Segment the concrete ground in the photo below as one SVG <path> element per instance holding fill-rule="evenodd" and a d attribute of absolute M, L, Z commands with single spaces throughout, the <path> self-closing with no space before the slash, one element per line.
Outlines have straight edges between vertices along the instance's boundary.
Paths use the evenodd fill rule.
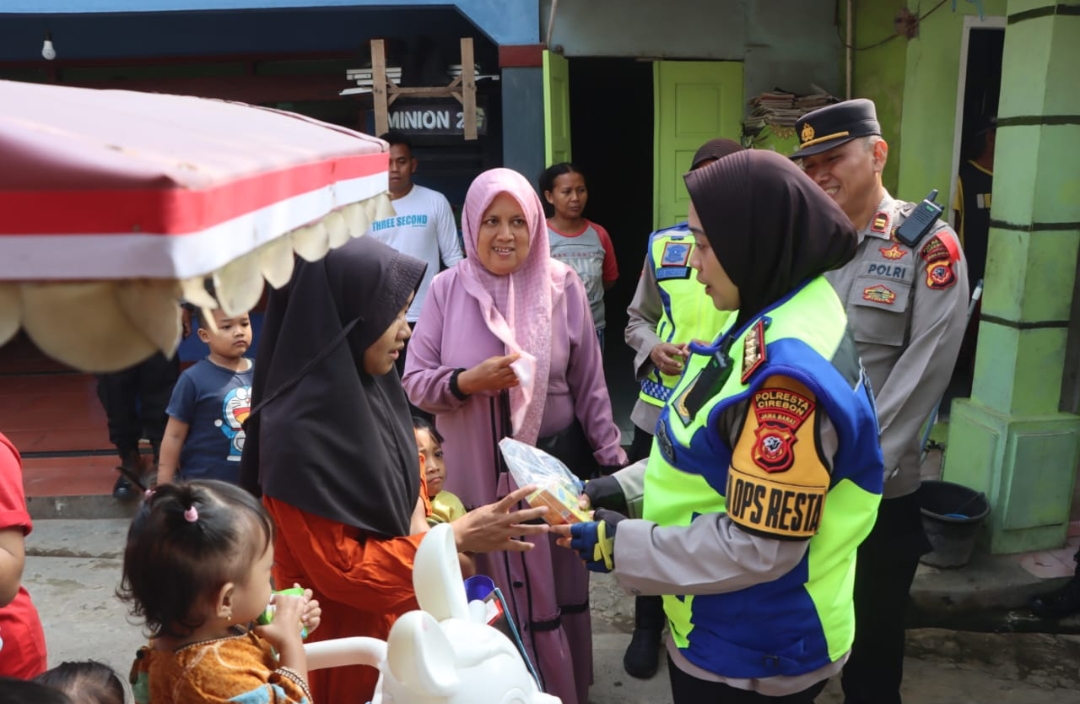
<path fill-rule="evenodd" d="M 1080 704 L 1080 635 L 1032 633 L 979 633 L 930 628 L 908 630 L 903 698 L 911 704 Z M 633 603 L 609 575 L 598 575 L 593 578 L 591 593 L 594 629 L 595 683 L 590 696 L 591 704 L 670 704 L 671 700 L 665 670 L 649 681 L 634 680 L 622 671 L 621 659 L 632 629 Z M 842 704 L 843 697 L 838 681 L 833 680 L 817 700 L 817 704 Z"/>
<path fill-rule="evenodd" d="M 126 674 L 136 649 L 144 642 L 139 628 L 128 621 L 123 605 L 114 596 L 120 573 L 122 547 L 128 521 L 121 519 L 38 520 L 28 542 L 28 557 L 24 580 L 42 614 L 52 666 L 66 660 L 99 659 Z M 920 704 L 1080 704 L 1080 636 L 1038 633 L 971 633 L 928 628 L 909 631 L 905 700 Z M 632 627 L 632 599 L 621 591 L 609 575 L 594 576 L 591 598 L 594 617 L 595 684 L 591 693 L 591 704 L 665 704 L 671 700 L 665 671 L 645 682 L 625 676 L 620 662 Z M 836 681 L 818 699 L 819 704 L 839 704 L 843 701 Z"/>

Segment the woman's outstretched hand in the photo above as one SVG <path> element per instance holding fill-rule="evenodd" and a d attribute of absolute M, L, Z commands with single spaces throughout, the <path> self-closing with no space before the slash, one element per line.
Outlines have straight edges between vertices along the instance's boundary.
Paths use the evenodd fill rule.
<path fill-rule="evenodd" d="M 527 536 L 549 533 L 548 524 L 528 524 L 544 515 L 550 509 L 546 507 L 530 508 L 518 511 L 512 510 L 515 505 L 537 489 L 533 485 L 518 489 L 497 502 L 480 507 L 451 522 L 454 532 L 457 550 L 462 552 L 526 551 L 533 548 L 533 544 L 522 539 Z"/>

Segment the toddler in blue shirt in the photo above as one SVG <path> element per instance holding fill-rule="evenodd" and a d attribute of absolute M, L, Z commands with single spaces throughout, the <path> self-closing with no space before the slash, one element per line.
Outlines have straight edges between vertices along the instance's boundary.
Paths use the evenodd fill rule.
<path fill-rule="evenodd" d="M 182 373 L 175 387 L 167 409 L 168 421 L 161 447 L 157 482 L 164 484 L 177 479 L 216 479 L 237 484 L 240 460 L 245 438 L 242 424 L 250 413 L 253 361 L 245 356 L 252 341 L 251 321 L 247 313 L 230 317 L 219 310 L 213 310 L 213 321 L 204 320 L 204 315 L 199 316 L 198 337 L 209 346 L 210 354 Z"/>

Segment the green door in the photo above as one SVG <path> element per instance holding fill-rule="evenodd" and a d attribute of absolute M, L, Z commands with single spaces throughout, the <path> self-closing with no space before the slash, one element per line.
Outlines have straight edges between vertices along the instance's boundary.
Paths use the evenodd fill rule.
<path fill-rule="evenodd" d="M 544 98 L 545 122 L 545 166 L 571 160 L 570 122 L 569 105 L 569 82 L 568 63 L 566 57 L 544 50 L 543 57 Z"/>
<path fill-rule="evenodd" d="M 659 61 L 654 63 L 654 229 L 670 226 L 686 219 L 689 201 L 682 176 L 690 167 L 693 154 L 707 140 L 720 137 L 741 141 L 743 109 L 743 64 L 739 62 L 709 62 Z"/>

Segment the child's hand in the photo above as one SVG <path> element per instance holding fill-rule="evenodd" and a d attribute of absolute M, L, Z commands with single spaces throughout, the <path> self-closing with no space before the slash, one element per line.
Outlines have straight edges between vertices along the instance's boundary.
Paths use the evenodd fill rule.
<path fill-rule="evenodd" d="M 271 598 L 271 602 L 274 606 L 273 620 L 269 624 L 257 626 L 255 630 L 255 634 L 269 641 L 279 653 L 283 654 L 289 651 L 295 652 L 297 648 L 302 649 L 301 623 L 309 602 L 308 591 L 303 597 L 278 593 L 274 593 Z"/>
<path fill-rule="evenodd" d="M 301 618 L 301 622 L 309 635 L 320 625 L 321 619 L 321 608 L 318 601 L 313 598 L 313 591 L 310 589 L 304 589 L 304 597 L 307 601 Z M 294 588 L 301 588 L 299 584 L 294 584 Z"/>

